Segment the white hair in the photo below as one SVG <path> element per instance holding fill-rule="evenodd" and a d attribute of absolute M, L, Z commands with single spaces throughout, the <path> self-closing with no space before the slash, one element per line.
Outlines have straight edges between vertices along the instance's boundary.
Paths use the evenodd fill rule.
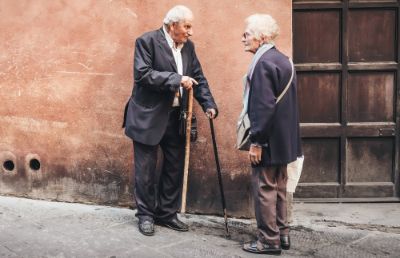
<path fill-rule="evenodd" d="M 176 5 L 168 11 L 163 21 L 164 24 L 168 25 L 172 23 L 177 22 L 183 21 L 187 19 L 193 19 L 193 14 L 191 10 L 187 7 L 182 5 Z"/>
<path fill-rule="evenodd" d="M 267 43 L 272 43 L 275 38 L 279 35 L 279 27 L 277 24 L 276 20 L 269 15 L 265 14 L 254 14 L 248 17 L 247 17 L 245 21 L 247 25 L 247 29 L 251 32 L 256 39 L 260 40 L 265 39 L 263 40 Z"/>

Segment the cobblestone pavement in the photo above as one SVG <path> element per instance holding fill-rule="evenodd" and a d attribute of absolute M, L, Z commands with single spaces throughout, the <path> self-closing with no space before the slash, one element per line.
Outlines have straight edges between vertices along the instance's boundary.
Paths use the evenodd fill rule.
<path fill-rule="evenodd" d="M 156 235 L 152 237 L 146 237 L 137 232 L 137 220 L 134 216 L 134 211 L 128 209 L 90 205 L 50 202 L 8 197 L 0 197 L 0 257 L 179 257 L 266 257 L 262 255 L 255 255 L 243 252 L 241 248 L 241 244 L 254 238 L 255 226 L 254 220 L 230 219 L 231 239 L 225 239 L 222 218 L 210 216 L 186 215 L 181 218 L 192 226 L 189 232 L 181 233 L 164 228 L 156 227 Z M 292 242 L 292 249 L 282 253 L 282 257 L 399 257 L 400 249 L 400 227 L 381 224 L 367 224 L 347 223 L 343 221 L 327 220 L 323 218 L 313 220 L 311 225 L 308 217 L 302 217 L 306 213 L 298 212 L 296 222 L 291 231 Z"/>
<path fill-rule="evenodd" d="M 283 251 L 282 257 L 358 257 L 362 258 L 371 257 L 400 257 L 400 227 L 380 227 L 376 225 L 367 225 L 347 224 L 339 222 L 320 220 L 312 228 L 301 226 L 292 226 L 291 231 L 292 246 L 291 250 Z M 254 221 L 239 220 L 235 222 L 231 222 L 231 240 L 238 243 L 241 243 L 255 239 L 255 235 L 256 227 Z M 195 221 L 192 226 L 193 230 L 197 230 L 199 234 L 224 236 L 222 226 L 214 227 L 203 221 L 199 222 Z M 223 223 L 222 219 L 208 218 L 208 222 L 212 222 L 219 226 Z M 260 257 L 244 254 L 239 254 L 240 257 Z"/>

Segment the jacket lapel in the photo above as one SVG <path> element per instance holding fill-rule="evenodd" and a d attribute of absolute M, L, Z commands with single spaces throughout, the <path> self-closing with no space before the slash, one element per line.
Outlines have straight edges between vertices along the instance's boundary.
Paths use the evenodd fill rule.
<path fill-rule="evenodd" d="M 173 68 L 174 72 L 177 72 L 177 68 L 176 65 L 171 48 L 170 48 L 163 32 L 163 31 L 162 27 L 158 32 L 158 37 L 159 45 L 160 49 L 166 53 L 165 56 L 165 57 Z"/>

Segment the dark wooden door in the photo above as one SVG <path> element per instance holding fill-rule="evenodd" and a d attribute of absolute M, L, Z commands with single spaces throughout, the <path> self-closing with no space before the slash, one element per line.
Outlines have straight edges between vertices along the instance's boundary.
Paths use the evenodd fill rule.
<path fill-rule="evenodd" d="M 319 1 L 293 0 L 293 33 L 294 59 L 298 73 L 299 97 L 301 126 L 305 158 L 304 171 L 294 197 L 303 198 L 319 198 L 341 200 L 399 200 L 399 95 L 399 70 L 399 1 L 381 0 L 375 1 L 367 0 Z"/>

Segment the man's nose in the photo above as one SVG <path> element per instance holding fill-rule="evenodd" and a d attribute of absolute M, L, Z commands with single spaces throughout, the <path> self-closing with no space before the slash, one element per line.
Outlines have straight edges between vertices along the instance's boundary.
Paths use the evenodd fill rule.
<path fill-rule="evenodd" d="M 189 29 L 188 31 L 188 35 L 191 36 L 193 35 L 193 29 Z"/>

